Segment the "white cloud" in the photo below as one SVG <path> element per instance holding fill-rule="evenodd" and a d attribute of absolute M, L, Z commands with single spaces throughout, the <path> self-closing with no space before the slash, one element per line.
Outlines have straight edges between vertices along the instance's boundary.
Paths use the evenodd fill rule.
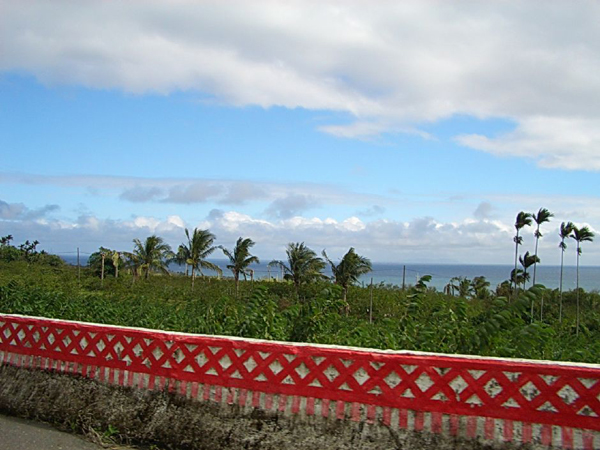
<path fill-rule="evenodd" d="M 515 131 L 492 138 L 480 135 L 465 135 L 457 136 L 456 140 L 463 145 L 500 156 L 517 156 L 531 159 L 537 162 L 541 167 L 596 171 L 600 170 L 600 118 L 589 119 L 556 117 L 529 117 L 522 120 Z"/>
<path fill-rule="evenodd" d="M 193 91 L 208 95 L 215 101 L 235 105 L 278 106 L 348 112 L 351 124 L 323 124 L 321 130 L 343 137 L 369 137 L 385 131 L 418 131 L 420 125 L 459 114 L 485 118 L 505 118 L 517 124 L 513 132 L 498 136 L 460 136 L 461 144 L 498 155 L 531 158 L 543 167 L 600 170 L 600 77 L 600 5 L 596 2 L 484 2 L 402 1 L 382 0 L 374 4 L 349 0 L 311 1 L 196 2 L 184 0 L 166 3 L 157 0 L 142 2 L 13 2 L 5 0 L 0 5 L 0 70 L 30 72 L 46 84 L 77 84 L 100 89 L 119 89 L 130 93 Z"/>
<path fill-rule="evenodd" d="M 191 222 L 177 215 L 165 217 L 141 216 L 128 220 L 112 220 L 89 215 L 82 216 L 72 221 L 47 218 L 43 221 L 35 220 L 0 220 L 0 235 L 13 234 L 16 243 L 37 238 L 41 243 L 40 248 L 56 252 L 73 252 L 78 246 L 84 252 L 90 253 L 101 246 L 126 250 L 132 249 L 132 239 L 158 234 L 175 249 L 185 239 L 184 228 L 207 228 L 216 235 L 218 244 L 231 248 L 240 236 L 252 238 L 256 242 L 255 253 L 264 260 L 283 257 L 285 245 L 290 242 L 304 242 L 316 251 L 326 250 L 333 258 L 343 255 L 351 246 L 374 261 L 452 263 L 511 263 L 514 251 L 512 218 L 500 220 L 476 219 L 468 217 L 460 221 L 444 222 L 431 217 L 415 218 L 406 222 L 383 219 L 364 221 L 352 216 L 342 220 L 325 217 L 294 217 L 287 219 L 264 220 L 236 211 L 213 210 L 203 221 Z M 564 217 L 557 215 L 556 219 L 542 227 L 543 237 L 540 242 L 539 253 L 544 264 L 559 264 L 558 227 Z M 600 248 L 595 242 L 585 244 L 585 264 L 600 264 Z M 524 239 L 523 251 L 532 250 L 534 243 L 533 228 L 527 228 L 521 232 Z M 586 220 L 576 221 L 576 225 L 588 225 L 594 232 L 598 231 Z"/>

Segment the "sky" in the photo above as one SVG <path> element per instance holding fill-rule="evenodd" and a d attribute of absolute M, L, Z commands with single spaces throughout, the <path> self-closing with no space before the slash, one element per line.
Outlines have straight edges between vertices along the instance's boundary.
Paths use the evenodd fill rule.
<path fill-rule="evenodd" d="M 231 248 L 240 235 L 255 240 L 254 253 L 262 259 L 283 258 L 287 242 L 301 242 L 338 259 L 351 247 L 376 262 L 418 263 L 511 264 L 514 257 L 514 220 L 519 211 L 535 212 L 543 206 L 555 214 L 551 222 L 542 225 L 539 255 L 543 264 L 560 264 L 558 228 L 562 220 L 600 230 L 600 3 L 548 1 L 318 1 L 44 1 L 0 2 L 0 235 L 12 234 L 16 244 L 37 238 L 41 249 L 60 254 L 95 251 L 100 246 L 131 251 L 133 239 L 157 234 L 175 248 L 185 240 L 184 229 L 207 228 L 217 236 L 216 243 Z M 584 243 L 582 265 L 600 265 L 600 244 Z M 524 229 L 521 253 L 534 250 L 533 227 Z M 573 241 L 564 257 L 568 265 L 576 263 Z"/>

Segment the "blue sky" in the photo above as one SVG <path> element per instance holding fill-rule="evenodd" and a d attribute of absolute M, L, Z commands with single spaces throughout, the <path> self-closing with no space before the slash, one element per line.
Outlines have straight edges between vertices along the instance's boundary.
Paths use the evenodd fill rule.
<path fill-rule="evenodd" d="M 240 235 L 257 240 L 256 253 L 265 258 L 281 258 L 287 242 L 299 241 L 338 258 L 351 246 L 377 262 L 512 263 L 513 220 L 518 212 L 549 208 L 556 216 L 544 229 L 542 262 L 559 263 L 557 228 L 566 219 L 596 229 L 600 221 L 599 172 L 600 168 L 600 89 L 596 75 L 600 67 L 600 36 L 593 18 L 600 18 L 600 7 L 592 4 L 548 8 L 540 15 L 535 2 L 521 9 L 503 1 L 483 6 L 460 2 L 452 6 L 434 2 L 384 2 L 366 11 L 360 2 L 324 2 L 312 8 L 303 2 L 214 3 L 181 1 L 169 8 L 159 2 L 129 5 L 32 2 L 31 8 L 0 1 L 0 150 L 3 162 L 0 172 L 0 235 L 12 234 L 17 242 L 39 238 L 42 248 L 61 253 L 79 247 L 89 253 L 101 245 L 128 250 L 132 239 L 159 233 L 174 247 L 184 240 L 183 228 L 211 228 L 222 245 L 231 246 Z M 592 242 L 584 251 L 587 264 L 600 264 L 600 252 Z M 532 229 L 526 232 L 524 251 L 533 247 Z"/>

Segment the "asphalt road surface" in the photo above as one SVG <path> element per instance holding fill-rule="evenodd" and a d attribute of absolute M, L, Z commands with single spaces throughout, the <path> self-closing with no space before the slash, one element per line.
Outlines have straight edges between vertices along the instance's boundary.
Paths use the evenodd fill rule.
<path fill-rule="evenodd" d="M 59 431 L 46 424 L 36 422 L 8 416 L 0 415 L 0 450 L 99 450 L 103 448 L 83 439 L 82 437 Z"/>

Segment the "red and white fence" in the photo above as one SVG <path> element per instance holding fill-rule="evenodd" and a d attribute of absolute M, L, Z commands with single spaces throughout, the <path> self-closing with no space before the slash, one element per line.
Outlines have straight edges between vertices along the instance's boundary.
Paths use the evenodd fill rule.
<path fill-rule="evenodd" d="M 315 415 L 343 420 L 363 421 L 381 426 L 458 436 L 486 441 L 526 443 L 550 447 L 592 449 L 600 449 L 600 366 L 359 349 L 177 333 L 0 314 L 0 362 L 30 369 L 53 370 L 80 375 L 108 383 L 147 389 L 164 389 L 202 401 L 213 401 L 289 414 Z"/>

